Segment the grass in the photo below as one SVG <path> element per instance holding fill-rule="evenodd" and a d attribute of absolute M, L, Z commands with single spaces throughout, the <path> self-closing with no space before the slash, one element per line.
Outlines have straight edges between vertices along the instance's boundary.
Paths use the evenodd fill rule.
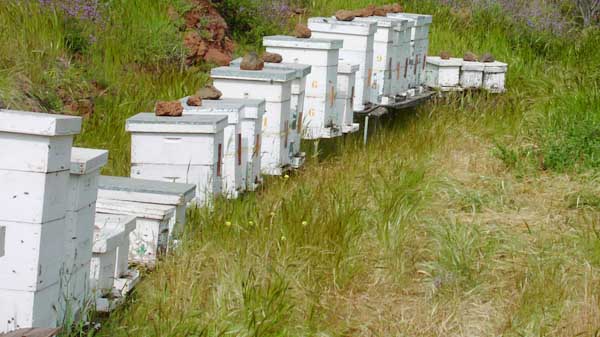
<path fill-rule="evenodd" d="M 566 39 L 526 30 L 495 9 L 458 13 L 430 2 L 407 2 L 408 10 L 434 14 L 430 54 L 446 49 L 458 56 L 469 49 L 477 53 L 489 51 L 509 63 L 507 94 L 468 93 L 435 100 L 415 110 L 401 111 L 379 122 L 382 126 L 365 147 L 357 135 L 324 144 L 325 152 L 290 177 L 270 178 L 264 189 L 235 201 L 217 200 L 213 209 L 191 209 L 181 248 L 164 258 L 138 287 L 128 304 L 112 314 L 95 335 L 104 336 L 592 336 L 600 335 L 600 197 L 598 170 L 600 151 L 598 143 L 600 60 L 597 51 L 600 35 L 597 29 L 573 33 Z M 139 7 L 151 23 L 147 25 L 132 11 L 118 19 L 107 37 L 87 51 L 85 62 L 62 69 L 56 60 L 67 54 L 61 20 L 20 6 L 0 5 L 0 23 L 10 29 L 0 31 L 4 48 L 0 48 L 0 99 L 14 106 L 28 106 L 32 98 L 23 94 L 22 85 L 29 85 L 50 103 L 53 87 L 64 85 L 79 93 L 94 79 L 107 91 L 96 100 L 96 113 L 86 120 L 77 144 L 110 149 L 111 158 L 104 174 L 128 174 L 129 139 L 123 128 L 125 118 L 139 111 L 150 109 L 156 98 L 177 98 L 191 92 L 208 79 L 201 68 L 186 72 L 172 59 L 180 48 L 167 37 L 146 48 L 157 35 L 173 36 L 172 28 L 165 24 L 167 0 L 150 4 L 139 0 L 116 2 L 118 10 Z M 314 0 L 307 4 L 314 15 L 330 14 L 338 8 L 363 6 L 369 1 Z M 241 49 L 252 49 L 256 41 L 249 41 Z"/>

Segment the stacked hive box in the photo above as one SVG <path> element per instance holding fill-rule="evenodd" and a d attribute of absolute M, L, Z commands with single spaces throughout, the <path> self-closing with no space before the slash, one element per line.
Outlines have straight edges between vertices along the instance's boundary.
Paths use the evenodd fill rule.
<path fill-rule="evenodd" d="M 436 56 L 427 58 L 426 81 L 427 86 L 445 91 L 460 90 L 459 84 L 460 80 L 460 70 L 464 60 L 458 58 L 442 59 Z"/>
<path fill-rule="evenodd" d="M 502 62 L 494 61 L 495 62 L 485 63 L 483 78 L 483 88 L 493 93 L 501 93 L 505 91 L 505 78 L 507 70 L 507 64 Z"/>
<path fill-rule="evenodd" d="M 297 74 L 294 70 L 274 69 L 265 69 L 258 71 L 241 70 L 234 67 L 221 67 L 212 69 L 211 74 L 214 84 L 223 94 L 227 98 L 239 98 L 266 99 L 266 111 L 263 118 L 261 150 L 261 169 L 263 174 L 272 175 L 281 175 L 284 169 L 290 165 L 290 157 L 288 151 L 288 141 L 290 124 L 289 120 L 291 105 L 291 85 Z"/>
<path fill-rule="evenodd" d="M 374 102 L 386 105 L 395 102 L 396 93 L 392 91 L 393 73 L 393 69 L 398 63 L 397 56 L 397 50 L 399 35 L 397 30 L 398 22 L 392 18 L 372 16 L 374 17 L 355 18 L 356 21 L 373 22 L 377 23 L 377 30 L 374 37 L 373 75 L 370 85 L 373 92 L 371 97 L 378 97 Z"/>
<path fill-rule="evenodd" d="M 341 135 L 342 114 L 335 109 L 335 94 L 337 83 L 337 74 L 339 50 L 342 46 L 342 40 L 320 39 L 302 39 L 286 36 L 269 36 L 263 38 L 263 43 L 268 52 L 281 54 L 284 62 L 289 63 L 311 65 L 311 73 L 306 77 L 304 108 L 305 113 L 301 121 L 302 131 L 301 136 L 305 139 L 329 138 Z"/>
<path fill-rule="evenodd" d="M 301 134 L 302 120 L 304 113 L 305 90 L 307 77 L 311 72 L 311 66 L 302 64 L 292 63 L 265 63 L 265 68 L 270 69 L 275 69 L 296 70 L 296 78 L 292 81 L 291 94 L 291 114 L 289 118 L 290 122 L 290 128 L 288 140 L 288 146 L 291 159 L 291 164 L 294 168 L 298 168 L 302 166 L 306 156 L 300 152 L 301 148 Z M 239 58 L 231 62 L 231 66 L 239 67 L 243 59 Z"/>
<path fill-rule="evenodd" d="M 159 181 L 109 176 L 100 176 L 98 186 L 98 199 L 101 201 L 115 201 L 134 202 L 163 205 L 175 208 L 175 215 L 170 221 L 169 226 L 170 242 L 181 231 L 182 227 L 186 222 L 186 207 L 195 197 L 196 186 L 194 184 L 172 183 Z"/>
<path fill-rule="evenodd" d="M 406 13 L 397 13 L 395 14 L 388 14 L 389 17 L 396 18 L 406 19 L 413 22 L 411 35 L 412 59 L 413 80 L 411 83 L 411 87 L 421 90 L 421 86 L 425 84 L 425 75 L 424 77 L 428 49 L 429 45 L 429 31 L 432 20 L 432 15 L 426 15 Z"/>
<path fill-rule="evenodd" d="M 92 294 L 89 281 L 90 277 L 90 262 L 92 258 L 92 242 L 94 230 L 94 222 L 96 206 L 98 179 L 102 167 L 108 162 L 108 151 L 82 148 L 73 148 L 71 154 L 71 160 L 69 184 L 69 195 L 67 207 L 65 242 L 66 247 L 64 275 L 62 281 L 62 290 L 66 311 L 70 317 L 68 317 L 70 321 L 80 314 L 84 315 L 91 308 L 92 300 Z"/>
<path fill-rule="evenodd" d="M 374 35 L 377 28 L 377 24 L 373 22 L 348 21 L 338 21 L 334 19 L 317 17 L 308 19 L 308 25 L 312 32 L 313 38 L 336 39 L 343 40 L 343 48 L 340 49 L 339 58 L 341 62 L 353 64 L 359 64 L 360 69 L 357 75 L 354 105 L 354 111 L 360 111 L 365 110 L 369 103 L 376 103 L 376 97 L 371 97 L 371 92 L 369 88 L 373 75 L 373 61 Z"/>
<path fill-rule="evenodd" d="M 111 311 L 114 307 L 124 296 L 126 292 L 123 288 L 127 287 L 127 291 L 137 282 L 139 274 L 134 278 L 129 270 L 128 265 L 129 235 L 136 228 L 136 218 L 132 216 L 121 216 L 98 214 L 94 224 L 93 249 L 93 256 L 91 262 L 90 284 L 96 300 L 95 302 L 97 311 L 106 312 Z M 116 286 L 116 280 L 119 280 L 118 289 Z"/>
<path fill-rule="evenodd" d="M 71 151 L 73 135 L 79 133 L 81 126 L 81 118 L 18 111 L 0 110 L 0 187 L 0 200 L 0 218 L 2 226 L 6 227 L 6 239 L 5 256 L 0 259 L 0 332 L 35 326 L 55 327 L 64 314 L 64 309 L 59 302 L 61 295 L 60 281 L 64 267 L 66 250 L 64 242 Z"/>
<path fill-rule="evenodd" d="M 354 114 L 353 103 L 355 91 L 356 75 L 359 69 L 359 65 L 353 65 L 345 63 L 339 63 L 338 70 L 337 86 L 336 105 L 336 111 L 342 114 L 342 133 L 352 133 L 358 131 L 359 127 L 359 123 L 354 123 Z"/>
<path fill-rule="evenodd" d="M 224 138 L 222 186 L 222 190 L 226 197 L 230 199 L 235 199 L 245 190 L 246 182 L 245 174 L 247 165 L 247 156 L 243 142 L 242 128 L 241 121 L 246 119 L 245 112 L 245 108 L 243 103 L 222 103 L 209 107 L 205 105 L 201 106 L 188 106 L 186 97 L 181 100 L 184 107 L 183 115 L 200 115 L 217 116 L 222 115 L 227 116 L 228 123 L 224 130 Z"/>
<path fill-rule="evenodd" d="M 467 61 L 463 61 L 460 71 L 460 86 L 464 89 L 478 89 L 482 87 L 483 83 L 483 76 L 485 64 L 480 62 Z"/>
<path fill-rule="evenodd" d="M 201 205 L 210 202 L 213 196 L 220 194 L 222 190 L 224 129 L 227 124 L 227 116 L 223 115 L 210 116 L 202 115 L 186 115 L 179 117 L 159 117 L 149 113 L 141 113 L 127 120 L 126 129 L 132 133 L 131 152 L 131 178 L 172 182 L 196 184 L 196 202 Z"/>
<path fill-rule="evenodd" d="M 392 76 L 391 91 L 393 95 L 402 97 L 406 96 L 409 85 L 409 73 L 411 57 L 411 33 L 412 29 L 409 25 L 409 20 L 391 17 L 388 17 L 388 19 L 393 20 L 396 24 L 394 31 L 396 36 L 395 39 L 396 43 L 394 44 L 393 51 L 396 62 L 392 68 Z"/>
<path fill-rule="evenodd" d="M 255 191 L 262 182 L 261 173 L 261 156 L 260 152 L 263 117 L 265 113 L 265 100 L 261 99 L 238 99 L 226 98 L 228 99 L 210 100 L 204 100 L 202 105 L 206 107 L 217 107 L 223 103 L 244 104 L 244 117 L 241 122 L 241 129 L 243 140 L 244 152 L 247 156 L 246 161 L 246 170 L 242 177 L 245 178 L 245 189 L 251 191 Z"/>

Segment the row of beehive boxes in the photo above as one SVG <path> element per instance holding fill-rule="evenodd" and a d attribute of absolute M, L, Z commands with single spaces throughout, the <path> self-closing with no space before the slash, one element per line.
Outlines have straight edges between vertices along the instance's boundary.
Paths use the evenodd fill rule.
<path fill-rule="evenodd" d="M 487 62 L 482 62 L 468 61 L 458 58 L 443 59 L 437 56 L 427 57 L 426 76 L 426 82 L 427 86 L 444 91 L 453 91 L 467 89 L 483 89 L 493 93 L 501 93 L 505 91 L 505 80 L 508 64 L 499 61 Z"/>
<path fill-rule="evenodd" d="M 0 182 L 0 197 L 3 201 L 0 208 L 0 332 L 35 326 L 52 327 L 82 316 L 90 309 L 109 310 L 113 302 L 123 298 L 139 279 L 139 273 L 129 268 L 129 262 L 152 264 L 156 261 L 156 255 L 167 248 L 177 223 L 184 224 L 186 204 L 194 198 L 195 186 L 191 185 L 100 176 L 100 170 L 108 160 L 108 151 L 72 147 L 73 136 L 79 132 L 81 123 L 80 118 L 16 111 L 0 110 Z"/>

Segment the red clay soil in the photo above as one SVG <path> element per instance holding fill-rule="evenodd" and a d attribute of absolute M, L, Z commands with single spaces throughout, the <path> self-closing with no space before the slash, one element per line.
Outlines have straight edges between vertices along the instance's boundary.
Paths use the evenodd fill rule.
<path fill-rule="evenodd" d="M 205 61 L 215 63 L 219 65 L 228 65 L 231 60 L 235 46 L 232 40 L 227 36 L 228 28 L 227 24 L 223 18 L 208 0 L 189 0 L 193 7 L 184 14 L 186 33 L 184 39 L 184 44 L 188 50 L 188 54 L 186 58 L 187 65 L 194 65 Z"/>

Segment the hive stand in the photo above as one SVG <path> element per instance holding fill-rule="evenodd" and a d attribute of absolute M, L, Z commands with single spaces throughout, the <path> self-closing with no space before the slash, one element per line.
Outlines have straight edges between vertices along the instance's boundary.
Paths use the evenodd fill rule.
<path fill-rule="evenodd" d="M 72 322 L 78 317 L 83 317 L 91 309 L 92 295 L 89 281 L 90 275 L 90 264 L 92 257 L 92 246 L 97 195 L 98 179 L 101 168 L 108 162 L 108 151 L 73 147 L 71 154 L 71 162 L 69 182 L 69 194 L 67 207 L 65 241 L 66 247 L 64 273 L 61 281 L 64 306 L 68 315 L 67 322 Z"/>
<path fill-rule="evenodd" d="M 68 198 L 68 186 L 72 139 L 81 130 L 81 118 L 75 117 L 9 110 L 0 110 L 0 189 L 0 221 L 6 229 L 5 254 L 0 260 L 0 322 L 0 332 L 35 326 L 55 327 L 64 314 L 64 309 L 59 302 L 61 295 L 60 281 L 65 260 L 66 249 L 64 242 L 66 226 L 65 220 Z"/>
<path fill-rule="evenodd" d="M 186 222 L 186 209 L 188 204 L 194 200 L 196 189 L 195 184 L 172 183 L 159 181 L 110 176 L 100 176 L 98 184 L 98 199 L 105 201 L 125 201 L 143 203 L 164 205 L 174 207 L 176 211 L 174 216 L 169 224 L 169 228 L 170 242 L 174 240 Z"/>
<path fill-rule="evenodd" d="M 288 145 L 290 157 L 290 162 L 293 168 L 299 169 L 304 164 L 306 155 L 301 152 L 301 135 L 302 119 L 304 115 L 305 88 L 307 76 L 311 73 L 311 66 L 302 64 L 292 63 L 265 63 L 265 68 L 270 69 L 296 70 L 296 78 L 292 81 L 291 94 L 291 113 L 289 118 L 290 124 L 288 141 Z M 232 61 L 230 65 L 238 68 L 243 58 L 239 58 Z"/>
<path fill-rule="evenodd" d="M 444 91 L 460 91 L 461 89 L 459 85 L 460 79 L 460 70 L 463 63 L 463 60 L 459 58 L 451 58 L 447 60 L 441 58 L 437 56 L 427 57 L 426 80 L 427 86 Z"/>
<path fill-rule="evenodd" d="M 263 119 L 261 149 L 261 169 L 263 174 L 270 175 L 281 175 L 290 165 L 290 160 L 288 144 L 290 125 L 289 119 L 291 106 L 291 85 L 296 76 L 296 72 L 292 70 L 276 69 L 265 69 L 258 71 L 241 70 L 234 67 L 220 67 L 212 69 L 211 74 L 214 86 L 220 90 L 225 98 L 240 98 L 265 99 L 266 111 Z"/>
<path fill-rule="evenodd" d="M 343 40 L 319 39 L 303 39 L 287 36 L 268 36 L 263 38 L 263 44 L 269 52 L 282 55 L 283 61 L 287 63 L 311 65 L 311 73 L 307 76 L 305 87 L 304 113 L 301 122 L 301 138 L 306 139 L 333 138 L 341 135 L 342 113 L 335 109 L 335 99 L 337 83 L 337 74 L 339 51 L 343 44 Z"/>
<path fill-rule="evenodd" d="M 374 103 L 389 104 L 396 101 L 396 93 L 392 91 L 392 84 L 394 75 L 393 70 L 399 63 L 397 59 L 397 48 L 399 35 L 396 29 L 398 25 L 398 21 L 392 18 L 376 16 L 371 17 L 355 18 L 355 21 L 374 22 L 378 25 L 374 38 L 373 74 L 370 85 L 372 92 L 370 97 L 376 97 Z"/>
<path fill-rule="evenodd" d="M 461 88 L 466 89 L 480 89 L 483 85 L 483 77 L 484 72 L 485 64 L 480 62 L 467 61 L 463 61 L 460 71 L 460 83 Z"/>
<path fill-rule="evenodd" d="M 340 62 L 355 64 L 359 64 L 360 69 L 356 77 L 356 85 L 354 105 L 354 111 L 360 111 L 364 110 L 371 105 L 370 103 L 376 104 L 377 97 L 371 97 L 371 92 L 369 89 L 373 76 L 373 71 L 374 35 L 377 29 L 377 24 L 373 22 L 349 21 L 340 21 L 331 18 L 317 17 L 308 19 L 308 26 L 312 31 L 313 38 L 334 39 L 338 39 L 343 40 L 343 46 L 339 52 L 339 56 Z"/>
<path fill-rule="evenodd" d="M 242 176 L 245 181 L 245 190 L 254 191 L 262 184 L 261 167 L 261 159 L 260 150 L 262 129 L 263 117 L 265 113 L 265 100 L 261 99 L 241 99 L 225 98 L 227 99 L 209 100 L 203 100 L 202 106 L 207 107 L 218 107 L 224 103 L 241 104 L 244 106 L 243 118 L 241 122 L 241 129 L 243 141 L 243 149 L 242 153 L 246 155 L 246 170 Z M 185 101 L 184 108 L 187 106 L 187 97 L 182 100 Z"/>
<path fill-rule="evenodd" d="M 426 81 L 425 74 L 426 62 L 429 44 L 429 32 L 432 21 L 432 16 L 412 13 L 389 13 L 388 17 L 404 19 L 412 21 L 411 30 L 411 47 L 413 78 L 412 77 L 411 88 L 415 88 L 416 93 L 422 93 Z"/>
<path fill-rule="evenodd" d="M 224 140 L 222 186 L 223 194 L 229 199 L 234 199 L 238 198 L 239 194 L 245 192 L 246 178 L 242 173 L 246 172 L 247 162 L 247 157 L 243 143 L 242 127 L 241 122 L 245 117 L 245 106 L 241 103 L 222 103 L 218 105 L 206 106 L 189 106 L 185 98 L 180 101 L 184 107 L 183 115 L 209 115 L 207 116 L 222 115 L 227 116 L 228 123 L 224 130 Z"/>
<path fill-rule="evenodd" d="M 142 113 L 127 119 L 126 128 L 132 135 L 131 148 L 131 177 L 138 179 L 156 180 L 158 181 L 196 184 L 197 189 L 195 199 L 196 203 L 201 206 L 211 203 L 214 196 L 221 194 L 222 188 L 224 141 L 224 130 L 227 125 L 228 116 L 222 115 L 209 116 L 205 115 L 186 115 L 179 117 L 158 117 L 150 113 Z"/>
<path fill-rule="evenodd" d="M 342 128 L 342 133 L 352 133 L 359 130 L 359 123 L 354 123 L 354 115 L 353 104 L 355 89 L 355 84 L 356 74 L 359 69 L 359 65 L 353 65 L 345 63 L 339 63 L 338 68 L 337 86 L 336 105 L 336 111 L 340 111 L 343 117 Z"/>

